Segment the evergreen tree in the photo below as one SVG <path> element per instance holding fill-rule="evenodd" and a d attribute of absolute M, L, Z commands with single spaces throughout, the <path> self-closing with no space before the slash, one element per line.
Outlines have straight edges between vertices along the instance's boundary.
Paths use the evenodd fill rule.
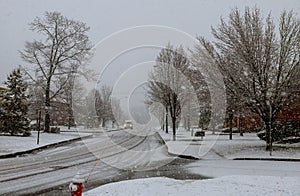
<path fill-rule="evenodd" d="M 0 98 L 2 101 L 1 110 L 0 114 L 2 123 L 1 124 L 1 132 L 8 133 L 11 135 L 17 135 L 21 134 L 24 136 L 30 136 L 29 125 L 30 121 L 27 117 L 28 109 L 28 96 L 25 94 L 27 87 L 23 79 L 20 69 L 17 69 L 12 71 L 10 75 L 8 76 L 7 81 L 3 84 L 5 84 L 7 89 L 1 93 Z"/>

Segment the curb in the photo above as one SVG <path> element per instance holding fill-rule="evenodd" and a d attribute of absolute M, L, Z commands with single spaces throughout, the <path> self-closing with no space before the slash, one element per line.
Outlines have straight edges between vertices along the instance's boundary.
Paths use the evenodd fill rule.
<path fill-rule="evenodd" d="M 300 162 L 300 159 L 298 158 L 252 158 L 246 157 L 242 158 L 238 157 L 239 158 L 234 158 L 230 160 L 250 160 L 267 161 L 278 161 L 295 162 Z M 201 160 L 201 158 L 195 157 L 190 155 L 178 154 L 170 152 L 169 153 L 168 144 L 167 146 L 166 142 L 160 134 L 159 131 L 157 132 L 159 137 L 166 146 L 168 151 L 168 154 L 172 156 L 176 156 L 180 158 L 188 159 L 193 160 Z M 218 155 L 224 158 L 225 158 L 224 156 L 216 152 L 214 152 Z"/>
<path fill-rule="evenodd" d="M 109 130 L 103 131 L 103 130 L 99 132 L 100 131 L 94 130 L 96 131 L 86 131 L 82 133 L 99 133 L 108 132 L 121 131 L 118 129 L 116 130 Z M 62 130 L 59 132 L 64 133 L 77 133 L 82 131 L 70 131 Z"/>
<path fill-rule="evenodd" d="M 168 152 L 170 155 L 177 156 L 177 157 L 191 160 L 199 160 L 201 159 L 190 155 L 175 154 L 175 153 Z"/>
<path fill-rule="evenodd" d="M 181 158 L 192 160 L 200 160 L 199 158 L 189 155 L 178 154 L 169 152 L 169 150 L 168 146 L 163 138 L 158 131 L 157 134 L 161 140 L 163 144 L 167 147 L 168 154 L 172 156 L 175 156 Z"/>
<path fill-rule="evenodd" d="M 28 154 L 33 153 L 33 152 L 42 150 L 62 145 L 76 141 L 80 141 L 79 140 L 88 138 L 94 136 L 92 135 L 86 135 L 88 136 L 79 137 L 68 140 L 66 140 L 54 143 L 49 144 L 35 148 L 23 151 L 11 153 L 9 154 L 0 155 L 0 159 L 7 158 L 11 158 L 24 155 L 24 154 Z"/>
<path fill-rule="evenodd" d="M 300 159 L 294 158 L 296 159 L 286 158 L 235 158 L 231 160 L 252 160 L 267 161 L 281 161 L 296 162 L 300 162 Z"/>

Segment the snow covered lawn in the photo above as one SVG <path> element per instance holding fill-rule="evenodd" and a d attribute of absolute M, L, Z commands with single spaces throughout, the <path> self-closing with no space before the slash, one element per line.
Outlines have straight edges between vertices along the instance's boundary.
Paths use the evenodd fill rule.
<path fill-rule="evenodd" d="M 176 141 L 172 141 L 172 133 L 167 134 L 160 130 L 159 133 L 165 141 L 168 147 L 168 151 L 173 154 L 193 156 L 194 157 L 201 159 L 205 158 L 209 151 L 213 151 L 217 153 L 225 158 L 231 159 L 238 158 L 270 158 L 269 152 L 265 151 L 265 141 L 260 140 L 256 135 L 256 133 L 244 133 L 244 136 L 240 136 L 239 134 L 233 134 L 233 140 L 229 140 L 229 136 L 217 133 L 213 135 L 211 131 L 206 131 L 206 134 L 202 142 L 201 137 L 192 137 L 190 132 L 183 129 L 179 129 L 176 137 Z M 274 144 L 274 150 L 272 154 L 272 158 L 296 158 L 300 159 L 300 143 L 293 144 Z"/>
<path fill-rule="evenodd" d="M 291 195 L 292 196 L 300 195 L 299 183 L 300 177 L 284 177 L 262 176 L 244 176 L 238 175 L 236 176 L 227 176 L 214 179 L 204 180 L 195 180 L 197 181 L 187 180 L 182 181 L 163 177 L 133 180 L 125 181 L 104 185 L 83 194 L 83 195 L 88 196 L 104 195 L 111 196 L 134 196 L 138 195 L 149 196 L 165 196 L 169 195 L 180 196 L 196 196 L 203 195 L 208 196 L 212 195 L 215 196 L 221 196 L 228 195 L 233 196 L 237 195 L 250 196 L 256 195 L 273 196 Z"/>
<path fill-rule="evenodd" d="M 50 144 L 64 141 L 68 140 L 82 137 L 84 135 L 86 136 L 90 134 L 85 133 L 81 133 L 79 136 L 79 134 L 74 132 L 72 133 L 65 133 L 63 132 L 59 134 L 51 133 L 47 133 L 41 132 L 40 135 L 39 145 L 37 145 L 37 132 L 35 131 L 31 131 L 32 135 L 28 137 L 5 136 L 0 136 L 1 141 L 0 144 L 0 155 L 8 154 L 18 152 L 25 151 L 41 147 Z"/>
<path fill-rule="evenodd" d="M 300 166 L 299 162 L 295 162 L 291 161 L 288 162 L 284 161 L 264 161 L 256 160 L 252 161 L 244 160 L 233 160 L 221 159 L 215 160 L 203 159 L 205 160 L 200 160 L 189 164 L 184 166 L 188 171 L 195 174 L 199 174 L 204 176 L 216 178 L 231 175 L 235 175 L 258 176 L 267 176 L 288 177 L 300 177 Z"/>
<path fill-rule="evenodd" d="M 240 158 L 270 158 L 270 153 L 265 150 L 265 141 L 260 140 L 256 135 L 256 133 L 245 133 L 243 137 L 238 134 L 233 135 L 233 140 L 228 140 L 229 135 L 219 135 L 215 145 L 212 147 L 215 151 L 229 159 Z M 273 146 L 272 158 L 296 158 L 300 159 L 300 143 L 290 144 L 282 144 L 274 143 Z"/>

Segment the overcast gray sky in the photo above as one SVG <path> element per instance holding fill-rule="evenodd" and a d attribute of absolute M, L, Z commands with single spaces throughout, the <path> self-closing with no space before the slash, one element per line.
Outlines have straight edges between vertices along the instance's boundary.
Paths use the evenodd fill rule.
<path fill-rule="evenodd" d="M 260 8 L 265 16 L 271 11 L 276 21 L 283 9 L 293 9 L 297 14 L 300 9 L 300 0 L 232 0 L 228 1 L 220 0 L 190 0 L 185 1 L 181 0 L 135 0 L 121 1 L 109 0 L 105 1 L 101 0 L 88 0 L 90 1 L 77 0 L 0 0 L 0 22 L 1 26 L 0 37 L 0 84 L 4 81 L 8 73 L 14 68 L 23 63 L 17 50 L 23 50 L 25 41 L 31 41 L 37 35 L 28 30 L 28 24 L 37 16 L 42 17 L 45 11 L 58 11 L 68 17 L 85 22 L 91 27 L 90 34 L 91 41 L 95 44 L 105 37 L 116 31 L 138 25 L 163 25 L 179 29 L 188 33 L 193 36 L 202 35 L 211 38 L 210 33 L 210 25 L 216 26 L 219 22 L 220 16 L 226 17 L 231 9 L 235 7 L 242 9 L 246 6 L 256 6 Z M 149 58 L 154 58 L 152 53 Z M 146 59 L 150 61 L 155 59 Z"/>

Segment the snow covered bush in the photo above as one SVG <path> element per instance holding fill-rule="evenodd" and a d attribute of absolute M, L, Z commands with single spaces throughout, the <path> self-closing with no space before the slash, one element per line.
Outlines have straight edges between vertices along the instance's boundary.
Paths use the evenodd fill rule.
<path fill-rule="evenodd" d="M 292 121 L 287 121 L 284 126 L 280 121 L 276 121 L 273 125 L 272 136 L 272 141 L 275 142 L 292 143 L 296 142 L 300 142 L 300 130 L 294 124 L 296 123 Z M 263 130 L 257 133 L 257 136 L 262 140 L 266 141 L 266 131 L 264 127 Z"/>

